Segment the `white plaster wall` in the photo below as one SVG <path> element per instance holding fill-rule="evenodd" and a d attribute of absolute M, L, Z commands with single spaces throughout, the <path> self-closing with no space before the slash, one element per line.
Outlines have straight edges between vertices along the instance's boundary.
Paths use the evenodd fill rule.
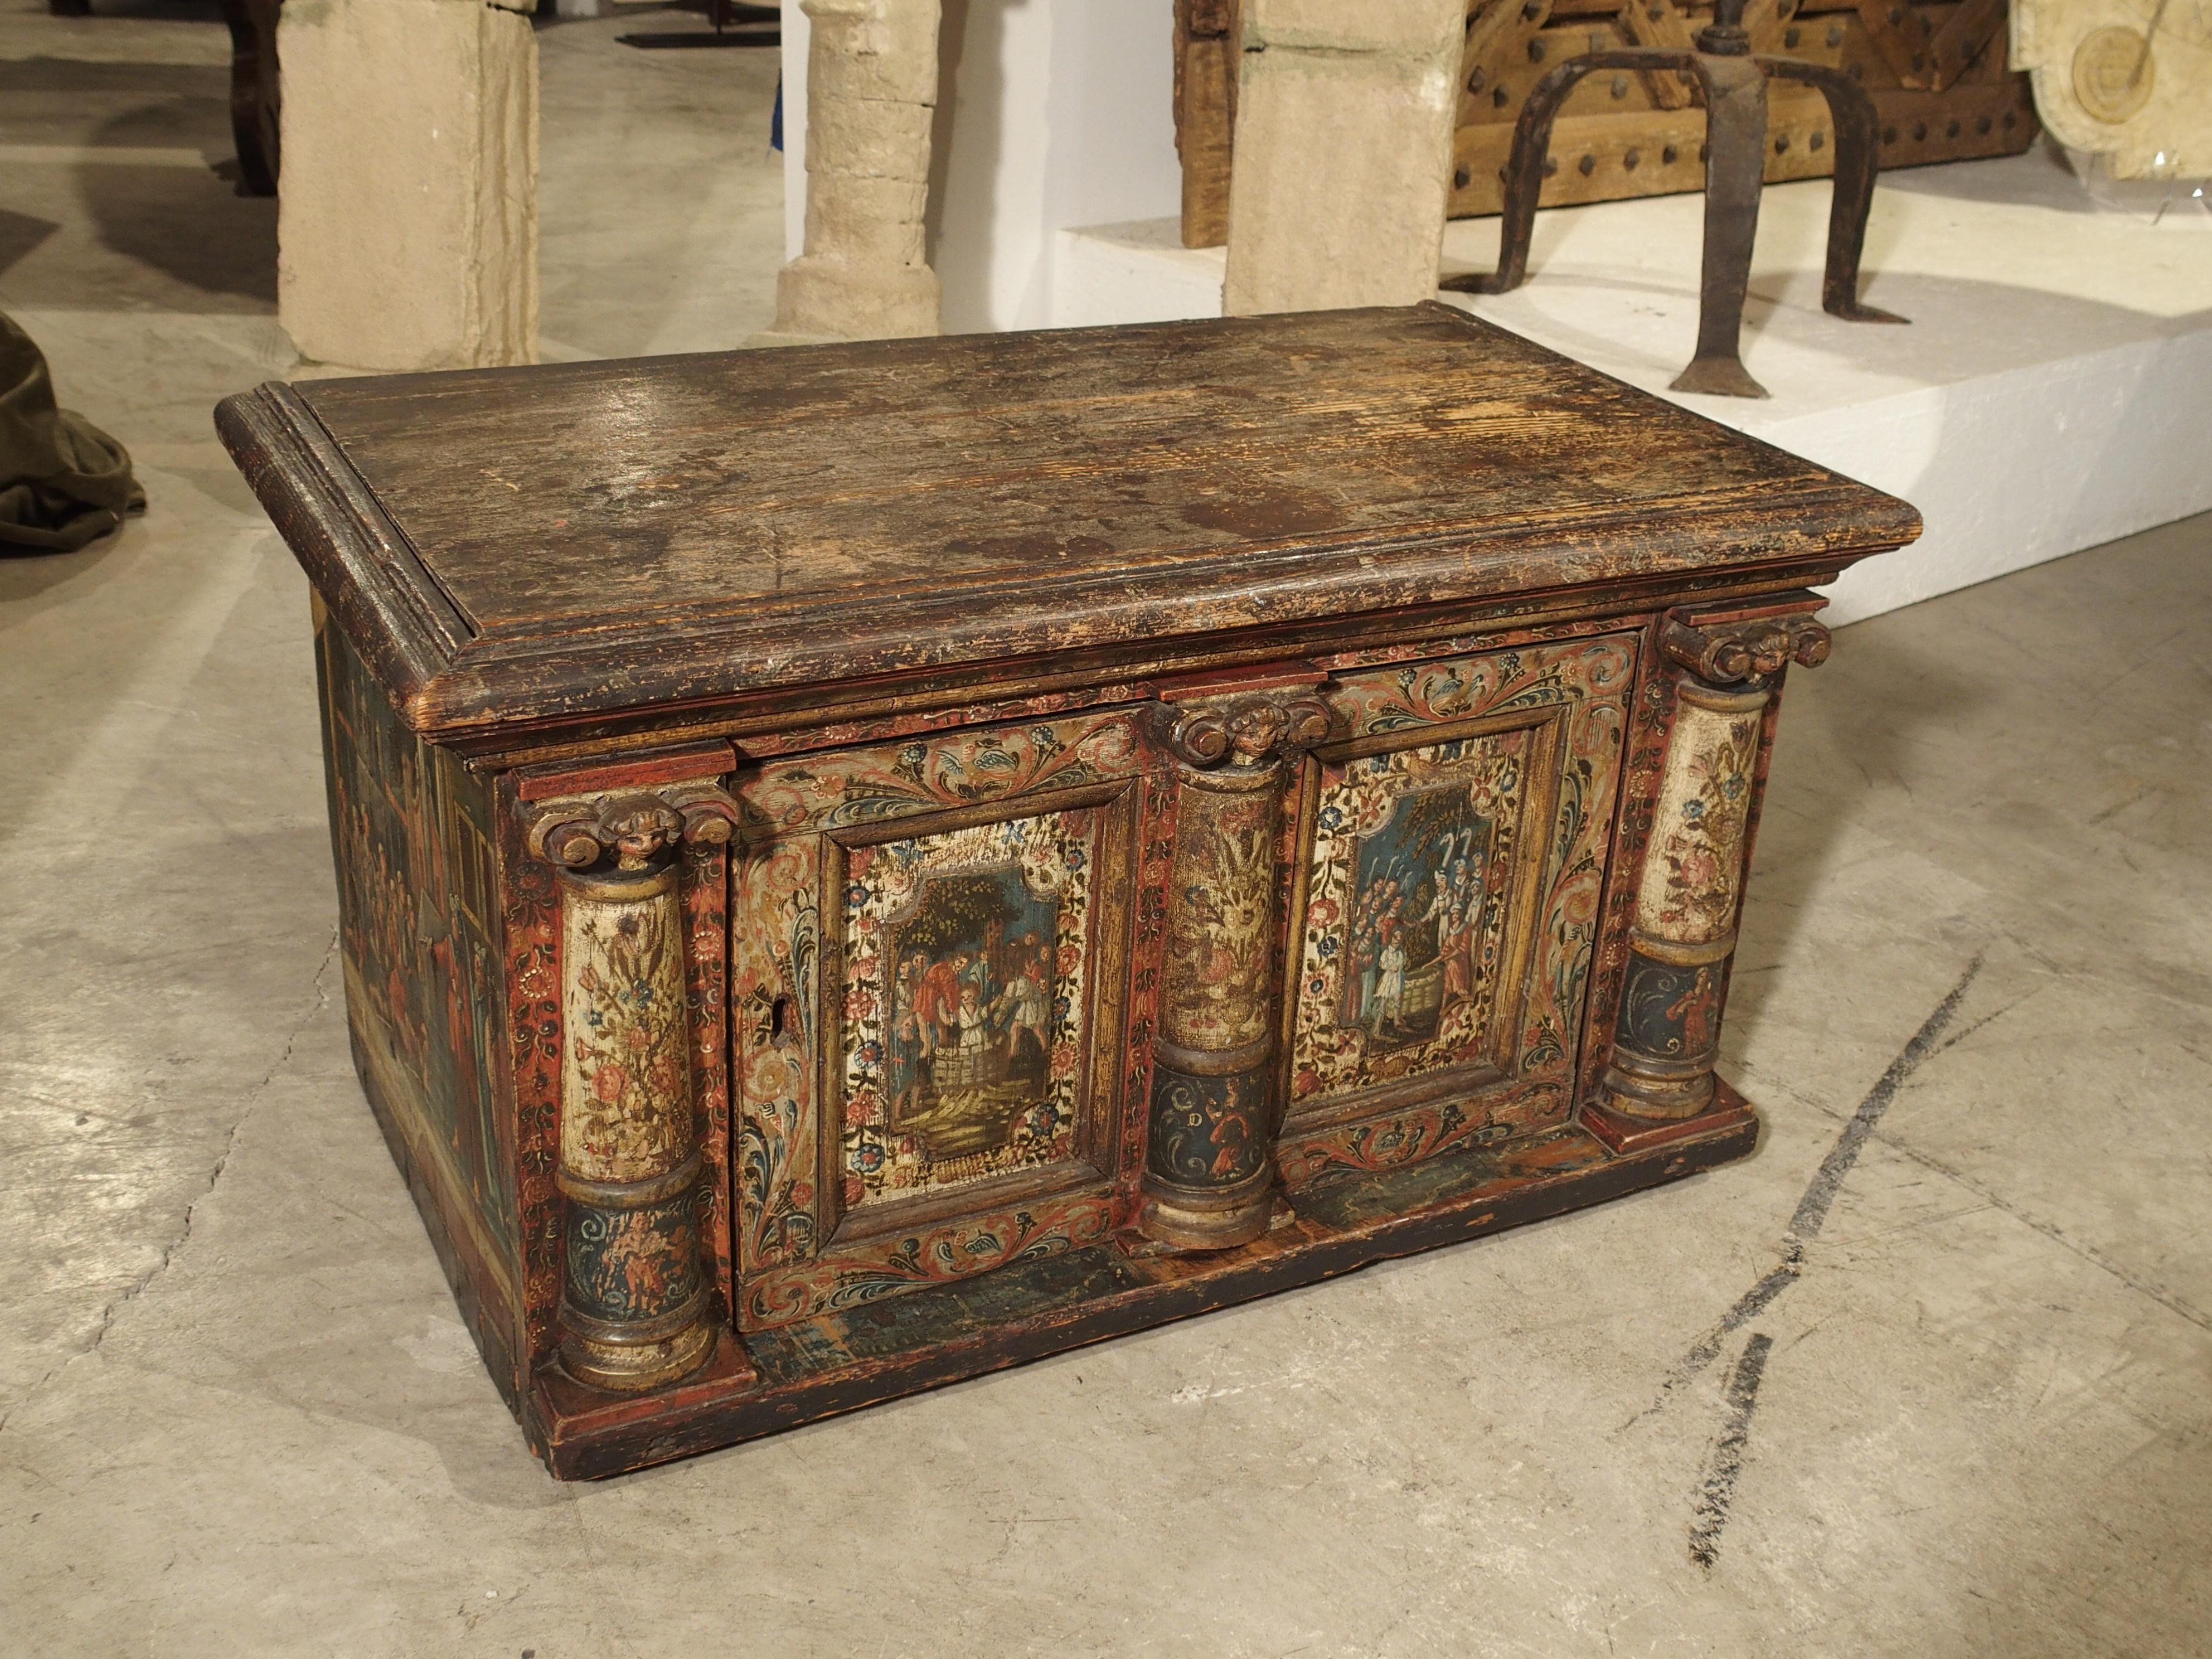
<path fill-rule="evenodd" d="M 931 194 L 932 260 L 944 285 L 944 325 L 948 333 L 1044 326 L 1053 321 L 1053 260 L 1062 228 L 1176 215 L 1181 184 L 1172 127 L 1172 0 L 945 0 L 937 159 Z M 805 68 L 809 26 L 796 0 L 783 0 L 787 257 L 803 248 L 805 201 Z"/>
<path fill-rule="evenodd" d="M 811 41 L 811 24 L 798 0 L 780 0 L 783 106 L 784 236 L 786 261 L 795 258 L 803 252 L 807 179 L 805 173 L 807 56 Z"/>

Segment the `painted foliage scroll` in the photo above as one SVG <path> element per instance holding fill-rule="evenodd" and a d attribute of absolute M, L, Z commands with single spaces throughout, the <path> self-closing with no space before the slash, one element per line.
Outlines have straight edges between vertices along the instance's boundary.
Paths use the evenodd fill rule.
<path fill-rule="evenodd" d="M 733 863 L 731 995 L 738 1015 L 736 1188 L 740 1328 L 758 1331 L 1097 1243 L 1128 1205 L 1120 1186 L 1120 1068 L 1139 781 L 1155 762 L 1126 712 L 996 726 L 768 762 L 736 787 L 744 827 Z"/>
<path fill-rule="evenodd" d="M 1302 901 L 1292 933 L 1293 979 L 1284 997 L 1286 1100 L 1277 1160 L 1287 1187 L 1399 1167 L 1473 1142 L 1496 1143 L 1569 1115 L 1607 842 L 1613 823 L 1638 641 L 1620 634 L 1547 641 L 1391 667 L 1343 667 L 1328 691 L 1342 731 L 1319 750 L 1304 805 Z"/>

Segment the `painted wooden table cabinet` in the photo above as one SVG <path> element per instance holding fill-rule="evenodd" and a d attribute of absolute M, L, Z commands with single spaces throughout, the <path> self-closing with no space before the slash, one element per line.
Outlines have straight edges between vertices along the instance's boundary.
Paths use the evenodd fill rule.
<path fill-rule="evenodd" d="M 556 1474 L 592 1477 L 663 1460 L 1618 1195 L 1743 1155 L 1757 1119 L 1711 1068 L 1784 672 L 1827 653 L 1812 586 L 1917 533 L 1911 508 L 1439 307 L 272 386 L 222 404 L 220 432 L 312 579 L 349 1016 L 358 1070 L 493 1375 Z"/>

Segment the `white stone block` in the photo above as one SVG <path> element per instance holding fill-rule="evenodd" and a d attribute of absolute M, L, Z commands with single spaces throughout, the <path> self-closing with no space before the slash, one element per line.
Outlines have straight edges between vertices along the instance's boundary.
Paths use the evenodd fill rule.
<path fill-rule="evenodd" d="M 1364 0 L 1357 7 L 1328 0 L 1247 0 L 1231 199 L 1224 308 L 1230 314 L 1419 302 L 1435 292 L 1449 174 L 1457 74 L 1465 16 L 1463 0 Z"/>
<path fill-rule="evenodd" d="M 279 231 L 279 318 L 303 356 L 312 361 L 363 369 L 403 371 L 530 362 L 537 356 L 537 54 L 528 17 L 480 0 L 290 0 L 279 23 L 284 98 Z"/>

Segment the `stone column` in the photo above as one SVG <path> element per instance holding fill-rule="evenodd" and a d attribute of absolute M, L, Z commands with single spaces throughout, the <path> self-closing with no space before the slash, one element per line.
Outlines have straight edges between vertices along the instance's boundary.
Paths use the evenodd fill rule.
<path fill-rule="evenodd" d="M 805 252 L 779 272 L 777 322 L 757 343 L 923 336 L 939 332 L 940 284 L 927 262 L 924 230 L 938 77 L 939 0 L 803 0 L 812 28 L 807 67 L 806 200 Z"/>
<path fill-rule="evenodd" d="M 1435 297 L 1438 280 L 1467 0 L 1242 0 L 1243 45 L 1230 193 L 1224 313 L 1231 315 L 1417 302 Z"/>
<path fill-rule="evenodd" d="M 283 78 L 279 222 L 279 319 L 302 356 L 314 362 L 364 370 L 403 371 L 532 362 L 538 352 L 537 53 L 525 0 L 297 0 L 283 8 L 277 33 Z"/>
<path fill-rule="evenodd" d="M 1670 619 L 1662 629 L 1661 651 L 1676 668 L 1675 716 L 1638 887 L 1611 1060 L 1601 1082 L 1599 1109 L 1613 1116 L 1625 1133 L 1696 1117 L 1713 1103 L 1721 1019 L 1737 927 L 1766 708 L 1790 660 L 1814 666 L 1829 654 L 1829 633 L 1810 617 L 1793 617 L 1700 629 Z"/>
<path fill-rule="evenodd" d="M 1162 738 L 1176 762 L 1177 802 L 1159 1034 L 1156 1036 L 1141 1231 L 1154 1243 L 1185 1249 L 1223 1249 L 1252 1241 L 1267 1230 L 1273 1203 L 1275 919 L 1281 810 L 1288 757 L 1327 738 L 1331 718 L 1327 705 L 1313 696 L 1247 696 L 1162 709 Z"/>
<path fill-rule="evenodd" d="M 579 1382 L 609 1391 L 642 1392 L 682 1378 L 714 1352 L 718 1335 L 711 1290 L 704 1271 L 698 1214 L 702 1162 L 696 1138 L 684 989 L 685 948 L 675 849 L 679 840 L 726 842 L 736 817 L 735 805 L 717 788 L 698 786 L 679 793 L 551 802 L 539 811 L 528 836 L 531 849 L 561 871 L 562 1111 L 556 1184 L 568 1201 L 561 1317 L 562 1365 Z"/>

